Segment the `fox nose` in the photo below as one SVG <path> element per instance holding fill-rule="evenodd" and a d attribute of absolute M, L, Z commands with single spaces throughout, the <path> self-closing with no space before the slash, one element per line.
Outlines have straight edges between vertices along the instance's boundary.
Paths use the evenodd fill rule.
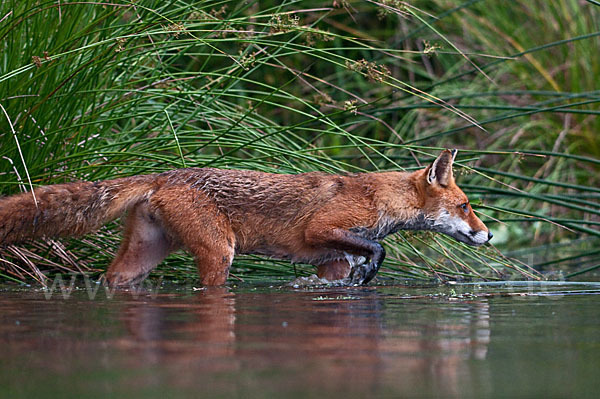
<path fill-rule="evenodd" d="M 493 235 L 491 231 L 488 231 L 488 241 L 492 239 L 493 237 Z"/>

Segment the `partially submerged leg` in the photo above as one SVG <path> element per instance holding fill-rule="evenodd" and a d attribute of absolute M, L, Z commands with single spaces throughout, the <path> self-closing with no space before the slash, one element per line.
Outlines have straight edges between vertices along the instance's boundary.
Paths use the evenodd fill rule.
<path fill-rule="evenodd" d="M 177 239 L 195 258 L 202 284 L 208 286 L 221 285 L 225 284 L 234 255 L 235 249 L 235 236 L 226 215 L 219 211 L 212 200 L 200 191 L 184 186 L 180 187 L 175 186 L 158 191 L 152 198 L 152 203 L 157 208 L 166 227 Z"/>
<path fill-rule="evenodd" d="M 350 231 L 337 228 L 328 229 L 318 228 L 313 229 L 309 228 L 305 234 L 306 243 L 315 247 L 322 247 L 337 251 L 343 251 L 356 256 L 363 256 L 368 258 L 368 262 L 355 265 L 348 265 L 351 269 L 349 275 L 349 283 L 355 285 L 362 285 L 366 284 L 375 277 L 385 257 L 385 250 L 379 243 L 364 238 Z M 342 265 L 334 265 L 335 272 L 332 275 L 338 276 L 338 270 L 341 274 Z M 322 271 L 326 273 L 325 268 L 328 266 L 323 266 Z"/>
<path fill-rule="evenodd" d="M 352 272 L 352 270 L 364 264 L 368 260 L 363 256 L 355 256 L 344 252 L 344 257 L 326 262 L 317 266 L 317 277 L 326 279 L 330 281 L 341 280 L 348 278 Z"/>
<path fill-rule="evenodd" d="M 112 286 L 125 286 L 137 284 L 143 280 L 173 249 L 171 244 L 163 228 L 152 212 L 148 204 L 144 202 L 135 206 L 126 218 L 124 237 L 116 257 L 111 264 L 106 274 L 107 281 Z"/>
<path fill-rule="evenodd" d="M 331 281 L 340 280 L 349 277 L 351 270 L 350 265 L 346 259 L 336 259 L 317 266 L 317 274 L 319 278 L 325 279 Z"/>

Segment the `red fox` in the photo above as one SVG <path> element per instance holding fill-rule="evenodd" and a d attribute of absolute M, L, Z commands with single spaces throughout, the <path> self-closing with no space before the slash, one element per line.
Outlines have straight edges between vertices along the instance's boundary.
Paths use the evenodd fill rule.
<path fill-rule="evenodd" d="M 375 276 L 385 257 L 385 251 L 379 240 L 399 230 L 426 230 L 444 233 L 466 244 L 478 246 L 490 241 L 492 234 L 472 210 L 467 197 L 455 183 L 452 172 L 456 150 L 444 150 L 430 166 L 414 172 L 379 172 L 338 175 L 314 172 L 291 175 L 242 170 L 225 170 L 209 168 L 192 168 L 104 181 L 67 183 L 36 188 L 33 193 L 23 193 L 0 199 L 0 245 L 15 244 L 31 238 L 79 236 L 95 230 L 126 213 L 124 237 L 117 255 L 105 275 L 111 286 L 127 286 L 139 283 L 171 252 L 183 248 L 193 254 L 203 285 L 221 285 L 225 283 L 235 254 L 258 254 L 317 266 L 319 277 L 343 281 L 352 285 L 366 284 Z"/>

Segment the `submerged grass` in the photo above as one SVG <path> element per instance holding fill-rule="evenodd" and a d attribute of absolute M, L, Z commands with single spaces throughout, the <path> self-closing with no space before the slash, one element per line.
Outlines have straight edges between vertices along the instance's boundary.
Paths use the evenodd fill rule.
<path fill-rule="evenodd" d="M 253 169 L 271 172 L 409 170 L 428 164 L 442 147 L 461 148 L 457 165 L 458 181 L 470 197 L 475 209 L 495 233 L 494 246 L 474 249 L 435 234 L 403 232 L 387 240 L 388 256 L 381 274 L 393 278 L 541 278 L 534 268 L 575 274 L 572 261 L 581 262 L 581 270 L 593 270 L 600 258 L 594 246 L 599 234 L 598 172 L 600 147 L 597 140 L 600 62 L 596 54 L 600 43 L 600 8 L 592 2 L 496 1 L 327 2 L 307 1 L 262 2 L 206 1 L 127 1 L 78 3 L 10 0 L 0 3 L 0 175 L 0 192 L 6 195 L 35 186 L 78 180 L 97 180 L 192 166 Z M 114 223 L 83 239 L 41 242 L 0 249 L 0 275 L 7 279 L 43 281 L 48 273 L 66 271 L 88 272 L 102 270 L 118 247 L 118 224 Z M 244 256 L 235 262 L 231 278 L 247 280 L 312 273 L 311 267 Z M 171 279 L 194 273 L 189 257 L 175 253 L 158 271 Z M 521 248 L 568 242 L 579 239 L 568 255 L 550 251 L 517 252 Z"/>

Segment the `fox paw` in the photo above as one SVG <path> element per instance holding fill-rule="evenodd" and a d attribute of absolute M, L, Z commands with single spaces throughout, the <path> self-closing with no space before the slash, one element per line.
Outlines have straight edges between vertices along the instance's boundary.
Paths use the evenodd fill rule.
<path fill-rule="evenodd" d="M 379 265 L 373 261 L 367 263 L 363 263 L 352 268 L 349 276 L 347 279 L 348 284 L 354 286 L 365 285 L 371 281 L 375 276 L 379 269 Z"/>
<path fill-rule="evenodd" d="M 376 242 L 371 242 L 367 241 L 369 248 L 372 252 L 372 256 L 368 258 L 361 256 L 353 256 L 346 253 L 346 258 L 351 268 L 349 276 L 347 279 L 349 285 L 357 286 L 358 285 L 365 285 L 373 279 L 377 273 L 386 255 L 385 250 L 382 245 Z"/>

